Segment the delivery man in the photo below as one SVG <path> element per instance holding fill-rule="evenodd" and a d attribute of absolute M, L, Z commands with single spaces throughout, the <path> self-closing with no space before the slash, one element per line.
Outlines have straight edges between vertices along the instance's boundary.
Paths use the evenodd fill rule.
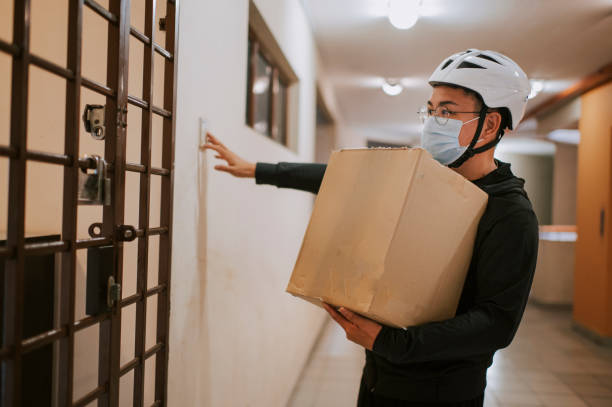
<path fill-rule="evenodd" d="M 335 309 L 326 305 L 326 310 L 346 332 L 347 338 L 366 348 L 366 359 L 357 406 L 483 406 L 487 367 L 491 366 L 494 352 L 511 344 L 523 314 L 534 275 L 538 243 L 538 222 L 524 188 L 524 181 L 514 176 L 508 164 L 494 159 L 494 149 L 507 129 L 515 129 L 523 116 L 530 88 L 526 75 L 518 65 L 507 57 L 496 52 L 471 49 L 448 57 L 438 66 L 428 80 L 433 89 L 430 98 L 419 113 L 423 121 L 422 145 L 434 158 L 474 183 L 489 195 L 487 208 L 479 223 L 472 259 L 455 317 L 447 320 L 400 329 L 383 326 L 343 308 Z M 282 163 L 272 164 L 247 162 L 229 150 L 211 135 L 205 148 L 217 151 L 217 157 L 226 161 L 228 165 L 218 165 L 214 168 L 241 177 L 255 177 L 256 183 L 318 192 L 326 167 L 321 164 Z"/>

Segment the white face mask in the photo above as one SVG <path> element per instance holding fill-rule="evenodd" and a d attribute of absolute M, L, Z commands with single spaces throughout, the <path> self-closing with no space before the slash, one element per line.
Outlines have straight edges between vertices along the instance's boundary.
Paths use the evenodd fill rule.
<path fill-rule="evenodd" d="M 464 122 L 454 119 L 449 119 L 445 125 L 439 125 L 433 116 L 429 116 L 426 120 L 422 129 L 421 142 L 422 147 L 432 154 L 433 158 L 444 165 L 449 165 L 455 161 L 467 150 L 467 146 L 460 146 L 459 141 L 459 136 L 462 126 L 478 119 L 478 117 Z"/>

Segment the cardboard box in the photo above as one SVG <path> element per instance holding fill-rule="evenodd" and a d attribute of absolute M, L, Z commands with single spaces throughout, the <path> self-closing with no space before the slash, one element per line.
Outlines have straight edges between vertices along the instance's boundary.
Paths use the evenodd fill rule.
<path fill-rule="evenodd" d="M 478 223 L 486 207 L 488 195 L 460 175 L 435 161 L 427 151 L 420 149 L 352 149 L 335 152 L 331 156 L 287 291 L 318 305 L 323 301 L 336 306 L 343 306 L 388 326 L 403 327 L 454 317 L 471 258 Z"/>

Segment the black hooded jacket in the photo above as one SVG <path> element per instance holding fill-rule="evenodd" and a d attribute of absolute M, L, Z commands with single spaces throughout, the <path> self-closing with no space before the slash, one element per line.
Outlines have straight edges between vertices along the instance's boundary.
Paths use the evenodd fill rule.
<path fill-rule="evenodd" d="M 510 164 L 497 161 L 498 168 L 484 177 L 472 182 L 490 195 L 487 206 L 479 224 L 472 258 L 455 318 L 401 329 L 384 326 L 374 343 L 373 351 L 366 350 L 366 363 L 363 374 L 363 384 L 371 391 L 386 397 L 414 402 L 457 401 L 473 399 L 482 394 L 486 385 L 486 370 L 491 365 L 494 352 L 509 345 L 515 334 L 524 311 L 534 274 L 538 247 L 538 222 L 523 186 L 525 181 L 512 175 Z M 256 182 L 317 193 L 326 168 L 323 164 L 280 163 L 276 164 L 258 163 L 256 167 Z"/>

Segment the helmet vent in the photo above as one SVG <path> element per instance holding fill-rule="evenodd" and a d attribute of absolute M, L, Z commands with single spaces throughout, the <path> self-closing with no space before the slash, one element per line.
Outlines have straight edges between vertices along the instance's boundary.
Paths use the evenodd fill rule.
<path fill-rule="evenodd" d="M 476 56 L 496 63 L 501 65 L 501 63 L 495 59 L 487 55 L 483 54 L 480 54 Z"/>
<path fill-rule="evenodd" d="M 452 59 L 448 59 L 443 65 L 441 68 L 441 70 L 443 70 L 450 65 L 453 61 Z"/>
<path fill-rule="evenodd" d="M 463 61 L 456 69 L 469 68 L 486 69 L 486 68 L 481 66 L 467 61 Z"/>

